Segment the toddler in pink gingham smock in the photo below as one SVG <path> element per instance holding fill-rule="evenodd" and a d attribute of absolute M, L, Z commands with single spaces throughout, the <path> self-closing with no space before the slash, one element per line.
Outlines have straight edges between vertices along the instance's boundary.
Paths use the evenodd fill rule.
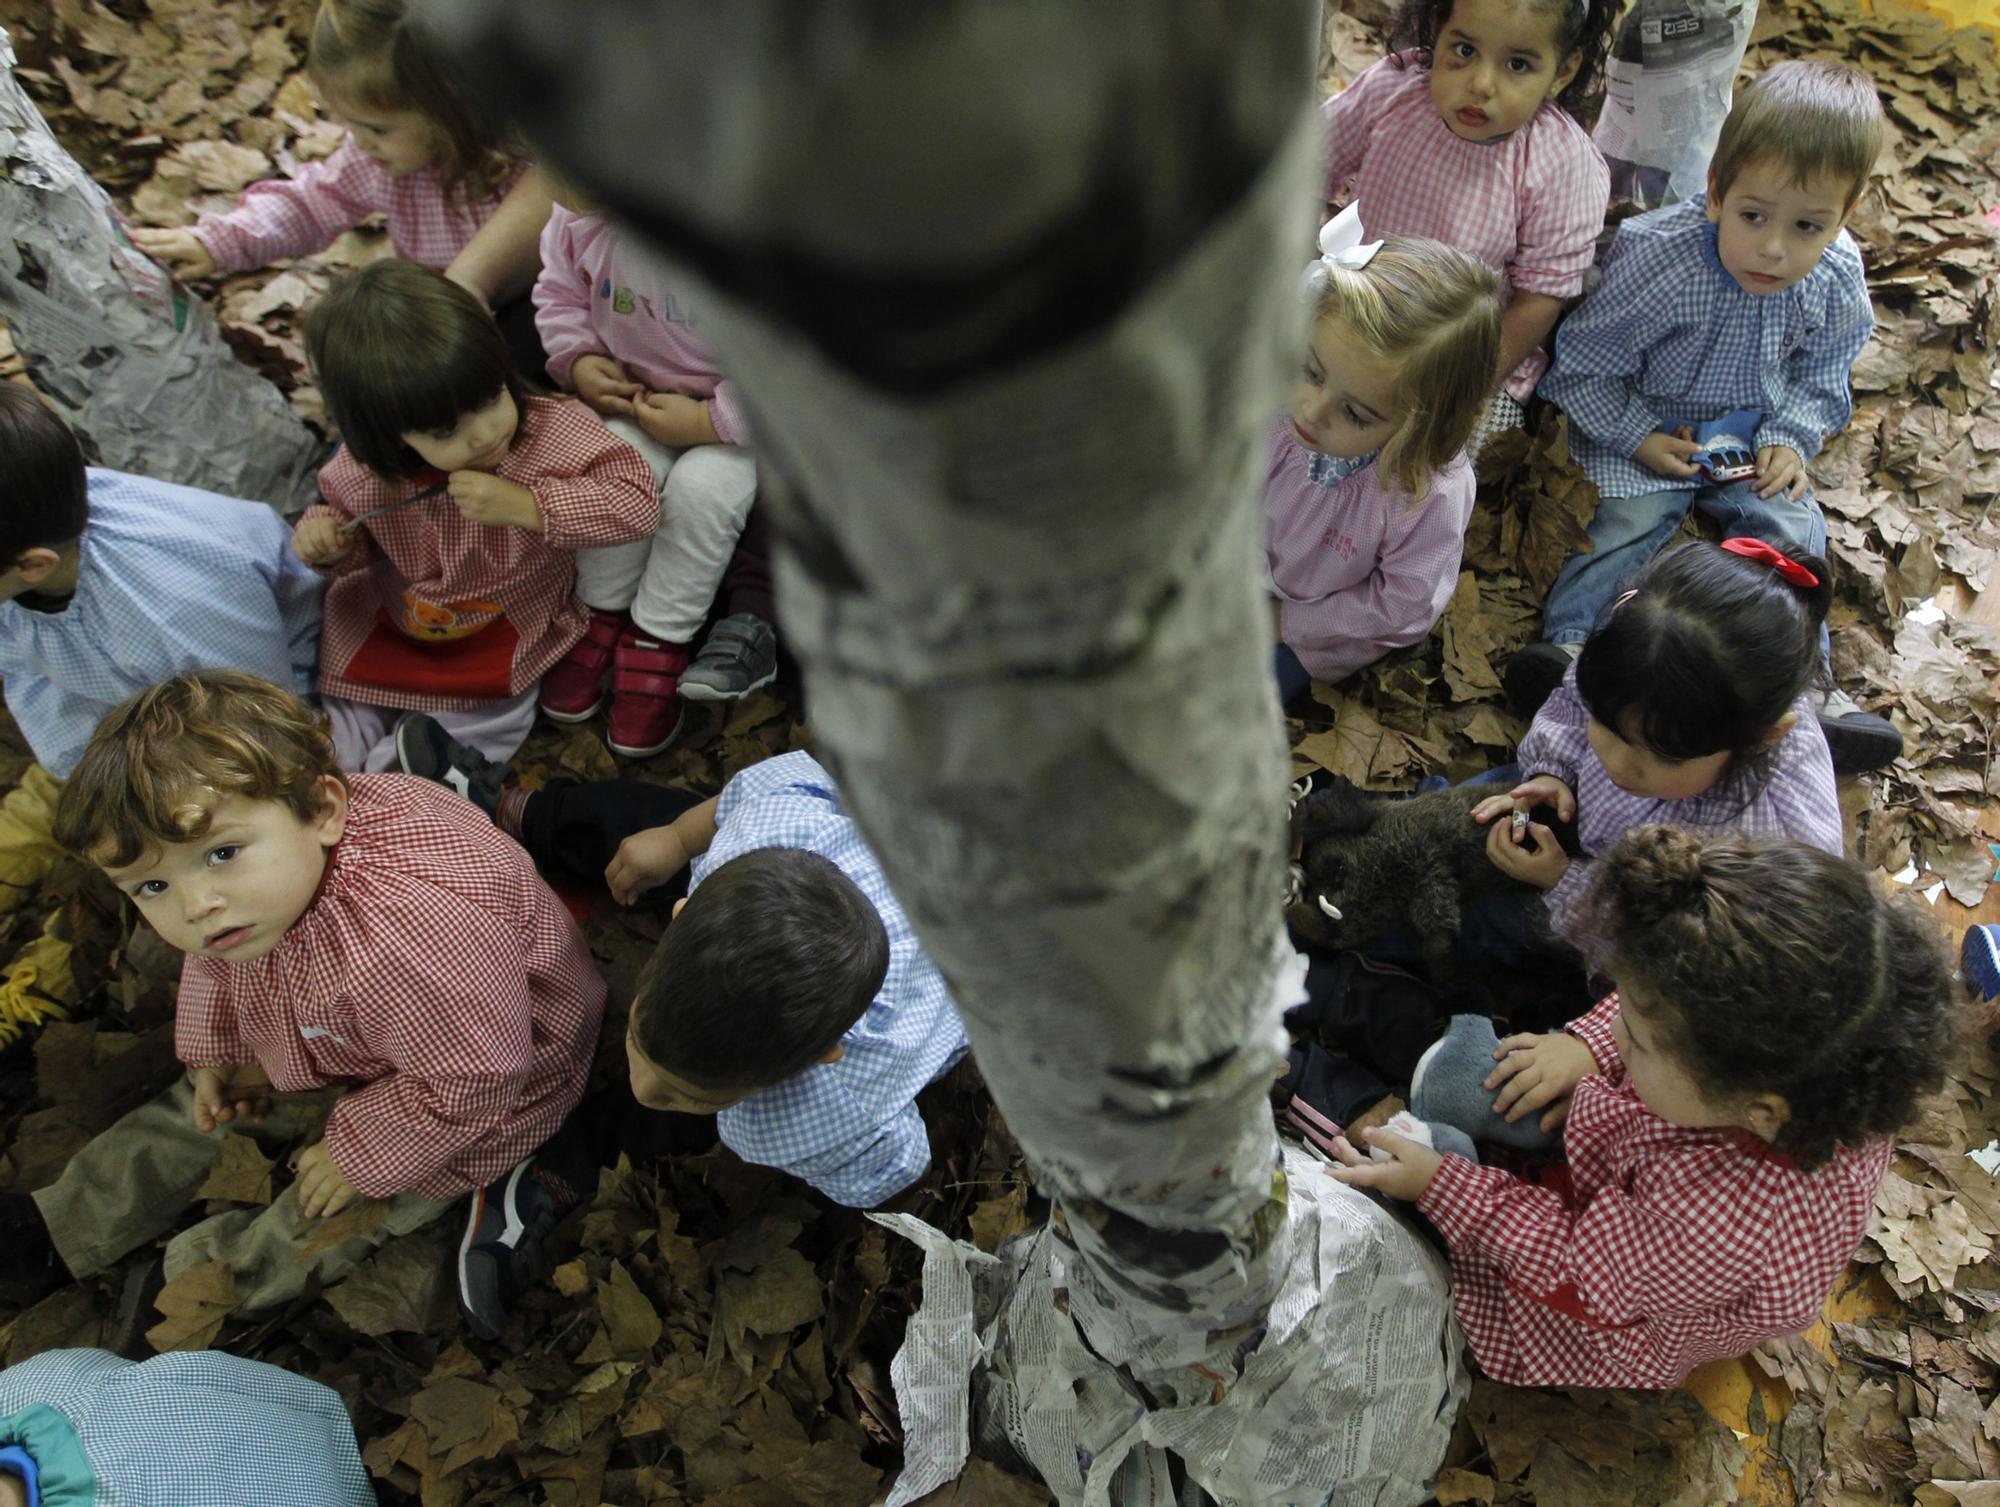
<path fill-rule="evenodd" d="M 1609 168 L 1583 128 L 1554 101 L 1544 103 L 1522 127 L 1501 141 L 1470 141 L 1452 131 L 1433 102 L 1429 71 L 1412 51 L 1376 63 L 1321 106 L 1329 140 L 1325 189 L 1327 200 L 1358 200 L 1366 236 L 1411 235 L 1438 239 L 1491 266 L 1502 277 L 1502 302 L 1521 292 L 1568 300 L 1581 294 L 1609 200 Z M 1517 402 L 1525 402 L 1549 363 L 1545 351 L 1536 348 L 1506 379 L 1503 391 Z"/>

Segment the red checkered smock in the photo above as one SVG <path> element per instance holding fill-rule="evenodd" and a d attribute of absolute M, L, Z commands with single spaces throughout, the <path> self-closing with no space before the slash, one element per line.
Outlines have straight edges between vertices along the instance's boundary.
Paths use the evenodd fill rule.
<path fill-rule="evenodd" d="M 352 1084 L 327 1121 L 326 1144 L 335 1166 L 363 1196 L 382 1199 L 407 1190 L 442 1199 L 483 1186 L 541 1145 L 557 1128 L 586 1086 L 603 1012 L 605 985 L 575 923 L 522 850 L 470 802 L 436 784 L 403 775 L 349 775 L 350 813 L 315 900 L 270 954 L 246 963 L 190 956 L 184 962 L 177 1012 L 176 1051 L 190 1068 L 257 1061 L 281 1092 Z"/>
<path fill-rule="evenodd" d="M 1540 1185 L 1448 1155 L 1417 1206 L 1450 1243 L 1456 1313 L 1482 1370 L 1509 1385 L 1673 1388 L 1700 1362 L 1742 1355 L 1766 1339 L 1809 1327 L 1864 1236 L 1892 1149 L 1887 1139 L 1839 1150 L 1829 1162 L 1807 1173 L 1745 1131 L 1678 1127 L 1651 1113 L 1628 1086 L 1610 1027 L 1620 1007 L 1615 993 L 1568 1028 L 1589 1046 L 1601 1070 L 1577 1086 L 1563 1134 L 1568 1187 Z"/>
<path fill-rule="evenodd" d="M 659 497 L 651 471 L 636 449 L 611 434 L 595 414 L 574 399 L 529 398 L 513 449 L 494 473 L 533 491 L 544 517 L 544 532 L 468 522 L 445 494 L 365 522 L 356 534 L 360 545 L 332 568 L 322 631 L 319 688 L 324 693 L 371 705 L 429 711 L 466 711 L 530 689 L 583 636 L 589 612 L 574 596 L 574 550 L 651 537 L 660 522 Z M 385 573 L 449 617 L 479 603 L 498 605 L 518 638 L 504 688 L 487 697 L 453 695 L 349 679 L 345 673 L 380 619 L 386 596 Z M 344 450 L 318 474 L 324 502 L 302 515 L 348 518 L 422 490 L 426 480 L 383 479 Z"/>

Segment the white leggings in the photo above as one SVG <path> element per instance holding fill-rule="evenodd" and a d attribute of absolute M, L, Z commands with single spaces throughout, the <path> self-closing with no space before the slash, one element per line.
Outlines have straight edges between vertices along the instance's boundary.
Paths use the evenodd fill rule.
<path fill-rule="evenodd" d="M 402 710 L 372 705 L 329 695 L 322 697 L 323 709 L 328 712 L 338 765 L 348 772 L 382 772 L 397 769 L 393 730 Z M 533 686 L 523 693 L 466 711 L 439 711 L 430 714 L 453 738 L 472 747 L 488 758 L 502 763 L 511 759 L 531 731 L 535 716 L 539 686 Z"/>
<path fill-rule="evenodd" d="M 741 446 L 717 444 L 674 450 L 658 445 L 629 420 L 615 417 L 605 421 L 612 432 L 638 449 L 652 468 L 661 496 L 661 522 L 652 538 L 576 552 L 576 596 L 591 608 L 608 611 L 628 610 L 641 630 L 667 644 L 688 644 L 707 616 L 756 497 L 756 472 L 752 454 Z"/>

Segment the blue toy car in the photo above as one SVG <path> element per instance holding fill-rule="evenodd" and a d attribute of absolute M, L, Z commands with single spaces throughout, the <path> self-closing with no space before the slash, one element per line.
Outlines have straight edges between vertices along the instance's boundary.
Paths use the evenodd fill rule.
<path fill-rule="evenodd" d="M 1703 447 L 1689 457 L 1690 463 L 1700 469 L 1711 483 L 1720 484 L 1753 478 L 1758 474 L 1756 451 L 1751 439 L 1761 425 L 1762 415 L 1754 411 L 1738 410 L 1711 421 L 1691 426 L 1694 440 Z"/>

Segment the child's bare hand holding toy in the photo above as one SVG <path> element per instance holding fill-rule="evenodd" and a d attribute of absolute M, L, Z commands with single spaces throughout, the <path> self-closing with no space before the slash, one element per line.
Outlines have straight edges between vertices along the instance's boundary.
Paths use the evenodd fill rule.
<path fill-rule="evenodd" d="M 1499 1065 L 1483 1082 L 1483 1088 L 1498 1092 L 1492 1108 L 1510 1123 L 1542 1109 L 1540 1127 L 1552 1132 L 1566 1119 L 1571 1093 L 1584 1077 L 1597 1070 L 1595 1059 L 1582 1040 L 1563 1031 L 1543 1034 L 1525 1033 L 1507 1036 L 1493 1049 Z"/>
<path fill-rule="evenodd" d="M 1632 454 L 1632 460 L 1661 476 L 1676 479 L 1692 478 L 1700 473 L 1690 458 L 1704 448 L 1692 439 L 1655 430 L 1646 437 Z"/>
<path fill-rule="evenodd" d="M 304 519 L 296 526 L 292 541 L 293 549 L 302 562 L 313 568 L 324 568 L 338 563 L 355 547 L 357 540 L 352 534 L 342 533 L 339 520 L 332 515 L 322 514 Z"/>
<path fill-rule="evenodd" d="M 1809 483 L 1803 460 L 1797 451 L 1786 445 L 1767 445 L 1757 451 L 1758 472 L 1752 488 L 1760 498 L 1768 498 L 1782 490 L 1788 498 L 1795 500 L 1803 494 Z"/>
<path fill-rule="evenodd" d="M 1488 797 L 1473 808 L 1472 814 L 1475 821 L 1484 824 L 1494 821 L 1498 816 L 1527 811 L 1544 804 L 1554 810 L 1558 819 L 1565 822 L 1575 819 L 1575 796 L 1569 786 L 1555 775 L 1543 773 L 1519 783 L 1505 794 Z"/>

